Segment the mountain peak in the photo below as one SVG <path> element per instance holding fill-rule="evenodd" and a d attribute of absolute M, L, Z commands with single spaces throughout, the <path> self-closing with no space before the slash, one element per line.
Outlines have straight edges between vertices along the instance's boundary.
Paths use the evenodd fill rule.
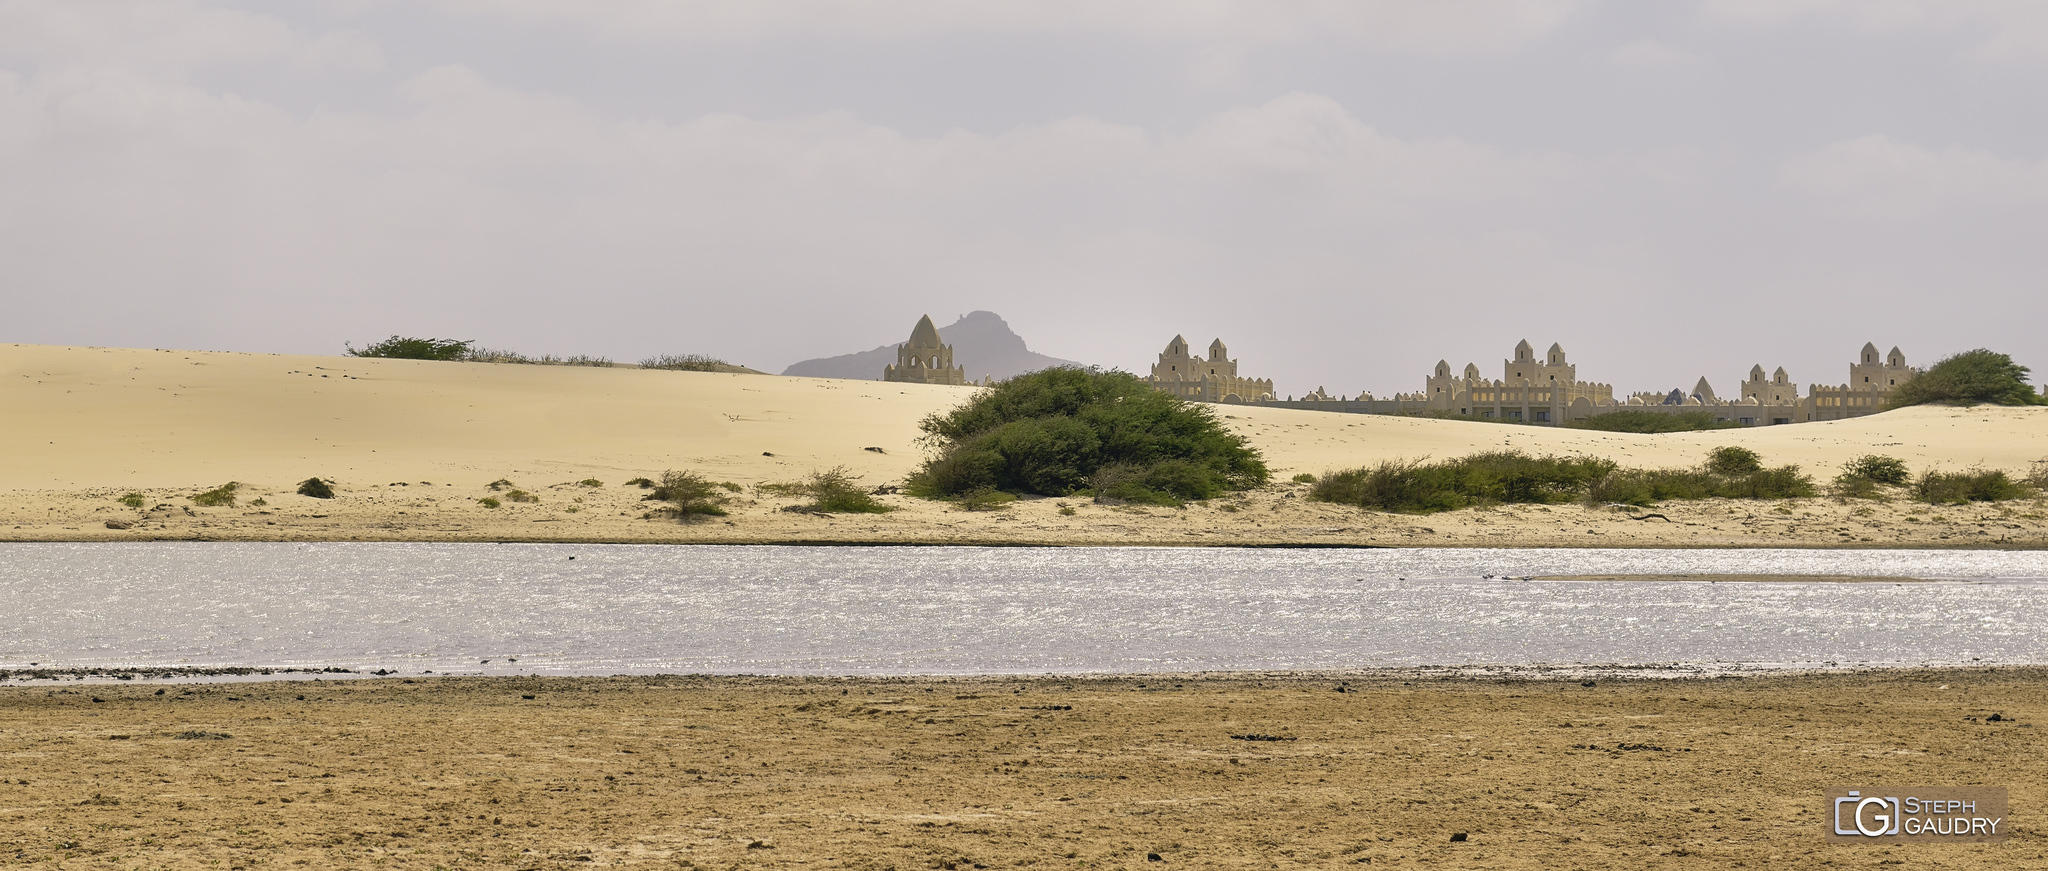
<path fill-rule="evenodd" d="M 954 348 L 956 364 L 965 368 L 967 380 L 978 381 L 985 377 L 1000 379 L 1055 366 L 1077 366 L 1082 364 L 1032 352 L 1001 316 L 991 311 L 976 310 L 959 316 L 953 324 L 937 329 L 941 340 Z M 869 351 L 805 360 L 789 366 L 781 374 L 792 376 L 879 380 L 885 366 L 896 362 L 897 344 L 892 342 Z"/>

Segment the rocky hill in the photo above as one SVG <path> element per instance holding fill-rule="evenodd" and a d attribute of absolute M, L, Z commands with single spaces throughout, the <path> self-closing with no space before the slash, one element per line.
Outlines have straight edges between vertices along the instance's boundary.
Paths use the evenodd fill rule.
<path fill-rule="evenodd" d="M 964 369 L 969 381 L 979 381 L 986 376 L 1002 379 L 1054 366 L 1082 364 L 1033 352 L 999 315 L 988 311 L 975 311 L 963 316 L 953 324 L 939 328 L 941 340 L 954 347 L 954 361 Z M 872 350 L 798 362 L 783 370 L 782 375 L 795 376 L 879 380 L 885 366 L 897 362 L 897 347 L 908 335 L 907 329 L 905 335 Z"/>

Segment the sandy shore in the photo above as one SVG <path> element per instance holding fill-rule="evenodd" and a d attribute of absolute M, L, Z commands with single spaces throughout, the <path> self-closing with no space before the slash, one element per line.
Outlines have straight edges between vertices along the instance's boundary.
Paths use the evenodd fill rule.
<path fill-rule="evenodd" d="M 1381 675 L 863 680 L 706 678 L 346 680 L 219 685 L 71 685 L 0 688 L 0 858 L 31 867 L 226 867 L 546 868 L 612 864 L 672 868 L 1330 867 L 1342 864 L 1476 868 L 2045 867 L 2038 821 L 2048 770 L 2037 721 L 2048 715 L 2040 668 L 1678 680 L 1498 680 Z M 1822 842 L 1822 789 L 1840 784 L 2009 786 L 2015 837 L 1998 845 L 1861 847 Z"/>
<path fill-rule="evenodd" d="M 753 375 L 16 345 L 0 347 L 0 404 L 9 414 L 0 434 L 0 541 L 222 540 L 328 541 L 809 542 L 1357 546 L 2048 547 L 2048 509 L 2035 501 L 1935 509 L 1899 499 L 1668 503 L 1645 513 L 1575 505 L 1471 510 L 1416 517 L 1312 503 L 1289 478 L 1396 458 L 1449 457 L 1495 448 L 1600 456 L 1645 467 L 1693 465 L 1716 444 L 1748 445 L 1772 464 L 1797 463 L 1824 481 L 1855 456 L 1875 452 L 1904 458 L 1914 469 L 1987 467 L 2022 472 L 2048 455 L 2048 409 L 1913 409 L 1850 421 L 1656 436 L 1239 407 L 1218 411 L 1263 452 L 1281 484 L 1179 510 L 1036 498 L 987 513 L 900 496 L 882 497 L 900 510 L 885 515 L 821 516 L 782 511 L 796 502 L 755 488 L 841 465 L 875 485 L 899 482 L 919 463 L 918 420 L 966 400 L 971 389 Z M 688 525 L 648 518 L 642 492 L 624 481 L 687 468 L 744 488 L 729 518 Z M 231 480 L 244 484 L 235 507 L 199 507 L 188 497 Z M 479 504 L 499 479 L 539 496 L 535 503 Z M 296 482 L 315 476 L 338 481 L 339 498 L 321 500 L 295 495 Z M 143 497 L 140 510 L 116 502 L 130 492 Z"/>

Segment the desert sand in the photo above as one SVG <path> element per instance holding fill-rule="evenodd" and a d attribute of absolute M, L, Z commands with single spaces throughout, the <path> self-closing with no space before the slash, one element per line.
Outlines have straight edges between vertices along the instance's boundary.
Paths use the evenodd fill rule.
<path fill-rule="evenodd" d="M 984 513 L 894 494 L 882 499 L 899 510 L 885 515 L 829 516 L 784 512 L 798 502 L 756 488 L 842 466 L 873 486 L 900 482 L 921 460 L 918 421 L 967 400 L 974 388 L 735 374 L 230 353 L 9 345 L 0 349 L 0 540 L 303 540 L 1435 546 L 1814 546 L 2039 547 L 2048 543 L 2040 502 L 1934 508 L 1898 499 L 1672 502 L 1644 511 L 1577 505 L 1509 507 L 1410 517 L 1311 502 L 1290 478 L 1398 458 L 1451 457 L 1491 449 L 1594 455 L 1645 468 L 1695 465 L 1717 444 L 1747 445 L 1773 464 L 1798 464 L 1824 482 L 1847 460 L 1872 452 L 1904 458 L 1913 468 L 1998 468 L 2021 474 L 2048 455 L 2048 409 L 1916 408 L 1856 420 L 1701 433 L 1631 435 L 1524 426 L 1222 406 L 1218 414 L 1262 452 L 1276 474 L 1272 487 L 1181 509 L 1098 505 L 1084 499 L 1029 499 Z M 742 486 L 730 517 L 690 524 L 649 517 L 642 491 L 623 482 L 683 468 Z M 234 507 L 198 507 L 188 497 L 232 480 L 243 484 Z M 502 480 L 538 496 L 539 502 L 481 505 Z M 338 499 L 296 496 L 296 483 L 315 476 L 337 482 Z M 140 510 L 115 501 L 131 492 L 143 496 Z"/>
<path fill-rule="evenodd" d="M 1664 680 L 1543 680 L 1375 674 L 857 680 L 652 677 L 568 679 L 427 678 L 209 685 L 85 684 L 0 688 L 0 861 L 31 867 L 286 868 L 840 867 L 882 869 L 1398 866 L 1521 869 L 1813 867 L 2048 868 L 2037 811 L 2048 796 L 2040 668 Z M 2014 835 L 2003 844 L 1851 846 L 1821 840 L 1827 786 L 2006 785 Z"/>

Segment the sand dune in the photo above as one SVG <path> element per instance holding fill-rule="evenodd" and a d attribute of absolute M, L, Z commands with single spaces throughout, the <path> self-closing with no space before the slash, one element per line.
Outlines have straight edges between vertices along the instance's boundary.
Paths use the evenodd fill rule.
<path fill-rule="evenodd" d="M 793 480 L 815 469 L 845 466 L 871 484 L 898 481 L 918 464 L 918 420 L 968 399 L 973 388 L 732 374 L 206 352 L 0 345 L 0 489 L 0 537 L 19 539 L 107 538 L 112 496 L 143 491 L 162 517 L 141 516 L 133 535 L 248 538 L 558 538 L 584 540 L 860 540 L 1153 541 L 1323 542 L 1418 528 L 1416 520 L 1303 503 L 1296 488 L 1278 486 L 1208 514 L 1091 506 L 1073 516 L 1057 514 L 1050 502 L 973 515 L 898 497 L 905 511 L 879 518 L 819 519 L 781 513 L 774 499 L 751 492 L 731 522 L 686 529 L 642 520 L 636 494 L 616 487 L 627 478 L 686 468 L 742 484 Z M 2048 409 L 1911 409 L 1856 420 L 1705 433 L 1643 435 L 1231 406 L 1217 410 L 1262 451 L 1280 479 L 1401 457 L 1452 457 L 1490 448 L 1596 455 L 1639 466 L 1691 466 L 1716 444 L 1748 445 L 1773 464 L 1796 463 L 1824 478 L 1858 455 L 1883 452 L 1914 467 L 2025 469 L 2048 454 Z M 1562 540 L 1557 518 L 1528 517 L 1541 508 L 1433 516 L 1427 533 L 1397 533 L 1402 541 L 1464 544 L 1476 516 L 1492 531 L 1528 526 L 1514 541 Z M 1983 543 L 2041 536 L 2041 522 L 2007 509 L 1987 535 L 1877 536 L 1880 542 Z M 271 511 L 195 511 L 179 497 L 233 479 L 270 502 Z M 503 478 L 543 493 L 542 504 L 492 512 L 473 505 L 487 483 Z M 1671 535 L 1587 510 L 1578 519 L 1639 545 Z M 291 495 L 295 483 L 313 475 L 339 481 L 343 498 L 324 502 Z M 1857 508 L 1805 500 L 1815 525 L 1846 523 Z M 1685 543 L 1745 544 L 1737 510 L 1724 536 L 1681 535 Z M 1771 532 L 1768 542 L 1818 534 L 1793 528 Z M 586 477 L 608 482 L 602 491 L 575 488 Z M 1840 542 L 1844 533 L 1833 527 L 1817 540 Z M 1712 506 L 1674 506 L 1695 514 Z M 1872 540 L 1866 528 L 1847 540 Z"/>

